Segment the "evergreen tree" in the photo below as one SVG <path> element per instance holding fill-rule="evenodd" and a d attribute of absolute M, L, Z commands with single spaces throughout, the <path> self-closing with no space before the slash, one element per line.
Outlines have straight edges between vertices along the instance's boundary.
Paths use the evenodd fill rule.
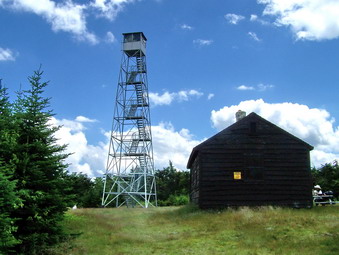
<path fill-rule="evenodd" d="M 71 206 L 77 205 L 77 207 L 93 208 L 94 207 L 101 207 L 102 192 L 104 183 L 102 178 L 98 177 L 93 180 L 85 174 L 81 173 L 71 173 L 73 174 L 68 174 L 63 178 L 67 183 L 68 188 L 66 192 L 67 192 L 69 199 L 68 206 L 73 207 Z"/>
<path fill-rule="evenodd" d="M 53 114 L 51 110 L 48 111 L 50 99 L 42 96 L 44 90 L 48 83 L 40 81 L 43 73 L 40 69 L 34 72 L 33 76 L 29 77 L 30 89 L 24 90 L 22 94 L 19 94 L 15 104 L 14 120 L 18 136 L 15 151 L 17 159 L 14 175 L 14 179 L 17 180 L 17 188 L 23 201 L 23 206 L 17 209 L 11 216 L 17 218 L 16 225 L 18 229 L 15 235 L 22 243 L 15 248 L 18 254 L 40 254 L 45 248 L 58 242 L 64 237 L 60 223 L 66 210 L 65 183 L 62 178 L 63 177 L 67 166 L 63 161 L 68 155 L 64 153 L 65 146 L 61 146 L 57 144 L 54 135 L 58 128 L 51 126 L 49 122 Z"/>
<path fill-rule="evenodd" d="M 7 89 L 0 86 L 0 142 L 0 159 L 2 159 L 4 164 L 9 164 L 13 159 L 13 145 L 15 144 L 16 134 L 16 130 L 13 121 L 12 106 L 9 101 L 9 97 L 7 91 Z"/>
<path fill-rule="evenodd" d="M 15 144 L 16 133 L 13 127 L 12 119 L 11 104 L 10 104 L 6 88 L 2 88 L 0 83 L 0 220 L 0 254 L 7 254 L 13 246 L 20 242 L 14 237 L 13 233 L 15 232 L 16 228 L 14 224 L 15 220 L 10 215 L 20 204 L 20 200 L 17 193 L 15 185 L 15 181 L 11 180 L 14 169 L 15 156 L 13 153 L 13 148 Z"/>
<path fill-rule="evenodd" d="M 15 187 L 15 182 L 9 179 L 8 173 L 9 169 L 3 166 L 3 162 L 0 161 L 0 220 L 0 254 L 6 254 L 10 252 L 13 246 L 20 242 L 14 237 L 15 230 L 17 229 L 14 224 L 14 219 L 9 215 L 20 205 L 20 200 L 18 199 L 17 194 Z"/>

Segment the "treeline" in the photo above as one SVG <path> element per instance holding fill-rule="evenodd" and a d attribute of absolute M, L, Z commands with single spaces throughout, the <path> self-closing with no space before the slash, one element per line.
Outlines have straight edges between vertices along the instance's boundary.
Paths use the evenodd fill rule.
<path fill-rule="evenodd" d="M 332 191 L 337 199 L 339 198 L 339 168 L 338 161 L 334 160 L 332 163 L 328 163 L 319 168 L 312 168 L 311 171 L 314 185 L 320 185 L 322 189 L 323 193 L 325 191 Z"/>
<path fill-rule="evenodd" d="M 156 178 L 158 206 L 175 206 L 187 204 L 189 201 L 189 171 L 178 171 L 173 165 L 170 160 L 169 166 L 160 170 L 156 170 L 155 175 Z M 93 178 L 93 179 L 82 173 L 72 173 L 64 177 L 68 187 L 67 191 L 69 199 L 69 206 L 76 205 L 77 207 L 88 208 L 101 207 L 101 203 L 104 179 L 100 177 Z"/>

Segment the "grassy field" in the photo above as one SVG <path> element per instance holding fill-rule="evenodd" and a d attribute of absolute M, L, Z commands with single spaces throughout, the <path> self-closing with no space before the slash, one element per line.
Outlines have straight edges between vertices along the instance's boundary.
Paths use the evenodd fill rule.
<path fill-rule="evenodd" d="M 57 254 L 87 255 L 126 254 L 176 254 L 216 254 L 239 255 L 246 254 L 250 255 L 280 254 L 335 255 L 339 254 L 339 206 L 316 207 L 312 209 L 298 210 L 266 207 L 255 209 L 243 208 L 236 210 L 227 210 L 219 212 L 201 211 L 189 206 L 183 207 L 169 207 L 146 209 L 129 209 L 125 208 L 115 209 L 79 209 L 68 212 L 64 224 L 69 232 L 75 234 L 75 238 L 57 248 Z"/>

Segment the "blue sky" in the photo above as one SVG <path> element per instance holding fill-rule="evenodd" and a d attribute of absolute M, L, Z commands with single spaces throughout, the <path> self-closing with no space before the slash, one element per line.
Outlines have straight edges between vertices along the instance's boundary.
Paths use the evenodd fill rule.
<path fill-rule="evenodd" d="M 339 1 L 333 0 L 204 0 L 59 0 L 0 0 L 0 77 L 12 96 L 20 87 L 27 88 L 27 79 L 41 64 L 44 71 L 44 79 L 51 81 L 45 95 L 52 98 L 52 107 L 57 115 L 52 121 L 64 127 L 59 131 L 60 143 L 69 143 L 69 151 L 74 153 L 69 159 L 71 171 L 81 171 L 92 176 L 99 176 L 104 172 L 108 150 L 107 146 L 112 122 L 114 102 L 121 57 L 121 33 L 143 31 L 147 38 L 147 65 L 150 96 L 155 165 L 158 170 L 167 166 L 170 159 L 177 168 L 184 170 L 190 153 L 193 147 L 235 121 L 234 115 L 237 110 L 242 109 L 249 113 L 253 111 L 316 147 L 311 154 L 312 165 L 317 166 L 339 158 L 339 138 L 337 97 L 339 93 Z"/>

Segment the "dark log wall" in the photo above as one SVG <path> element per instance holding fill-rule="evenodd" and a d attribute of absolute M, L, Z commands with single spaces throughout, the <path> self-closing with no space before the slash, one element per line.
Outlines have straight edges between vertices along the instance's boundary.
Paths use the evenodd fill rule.
<path fill-rule="evenodd" d="M 191 182 L 191 186 L 190 201 L 196 204 L 199 204 L 199 199 L 200 181 L 200 174 L 201 176 L 200 168 L 199 157 L 197 157 L 194 162 L 191 169 L 190 174 L 191 174 L 190 178 Z"/>
<path fill-rule="evenodd" d="M 260 119 L 249 119 L 249 120 L 221 132 L 200 149 L 192 168 L 200 171 L 200 181 L 199 186 L 193 186 L 191 197 L 193 202 L 197 203 L 202 208 L 221 208 L 231 206 L 251 206 L 272 205 L 296 207 L 310 207 L 312 203 L 310 165 L 309 152 L 310 146 L 270 123 Z M 241 172 L 241 180 L 234 179 L 234 172 Z M 199 175 L 191 175 L 192 181 Z"/>

